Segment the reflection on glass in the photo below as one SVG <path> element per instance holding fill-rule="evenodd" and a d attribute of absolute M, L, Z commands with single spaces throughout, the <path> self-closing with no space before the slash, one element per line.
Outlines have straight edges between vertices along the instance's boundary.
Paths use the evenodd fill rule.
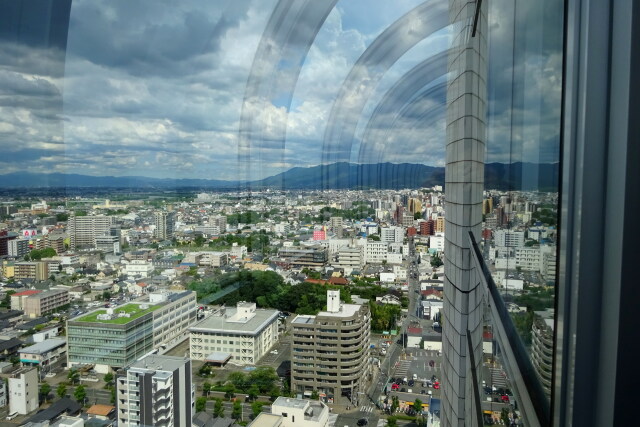
<path fill-rule="evenodd" d="M 559 173 L 562 42 L 562 3 L 554 1 L 530 2 L 495 1 L 489 3 L 489 47 L 490 51 L 488 89 L 489 97 L 487 171 L 483 208 L 483 256 L 500 291 L 522 343 L 526 348 L 536 375 L 548 398 L 550 393 L 553 339 L 556 272 Z M 486 360 L 482 394 L 490 406 L 485 413 L 489 418 L 513 421 L 518 413 L 512 385 L 504 369 L 500 346 L 492 339 L 492 326 L 496 321 L 487 310 L 485 336 L 486 344 L 493 343 L 491 354 Z"/>

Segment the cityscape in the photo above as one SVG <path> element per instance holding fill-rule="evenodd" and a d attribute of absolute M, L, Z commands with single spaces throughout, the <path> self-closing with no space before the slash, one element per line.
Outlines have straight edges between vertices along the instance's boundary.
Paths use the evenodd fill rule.
<path fill-rule="evenodd" d="M 5 196 L 0 202 L 2 229 L 1 246 L 4 368 L 10 380 L 2 395 L 10 402 L 4 411 L 35 423 L 44 416 L 35 409 L 50 404 L 46 417 L 86 411 L 90 419 L 145 425 L 207 425 L 210 421 L 256 425 L 278 417 L 283 425 L 346 425 L 387 425 L 410 422 L 438 426 L 442 386 L 443 274 L 445 227 L 445 195 L 441 186 L 409 190 L 343 190 L 179 193 L 113 194 L 109 200 L 88 195 L 45 200 Z M 555 278 L 557 193 L 490 191 L 483 200 L 483 247 L 485 258 L 548 394 Z M 517 406 L 492 336 L 492 324 L 487 320 L 483 335 L 483 410 L 488 423 L 519 419 Z M 30 393 L 15 392 L 20 380 Z"/>
<path fill-rule="evenodd" d="M 640 103 L 640 2 L 596 0 L 179 0 L 0 0 L 0 427 L 480 427 L 613 426 L 637 424 L 637 303 L 638 213 Z"/>

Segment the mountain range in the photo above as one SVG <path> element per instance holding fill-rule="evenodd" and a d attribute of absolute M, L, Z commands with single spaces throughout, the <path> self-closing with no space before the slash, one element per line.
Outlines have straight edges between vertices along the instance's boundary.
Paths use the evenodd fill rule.
<path fill-rule="evenodd" d="M 165 189 L 221 190 L 246 189 L 257 190 L 269 188 L 290 190 L 301 189 L 393 189 L 428 187 L 445 184 L 445 168 L 408 163 L 398 164 L 389 163 L 367 164 L 354 164 L 345 162 L 310 167 L 297 167 L 264 179 L 246 182 L 204 179 L 188 179 L 152 178 L 140 176 L 125 176 L 121 177 L 55 173 L 47 174 L 24 172 L 16 172 L 0 176 L 0 188 L 9 189 L 34 188 L 124 188 Z M 519 162 L 510 164 L 496 163 L 485 164 L 485 188 L 500 190 L 525 190 L 557 191 L 559 179 L 559 163 L 536 164 Z"/>

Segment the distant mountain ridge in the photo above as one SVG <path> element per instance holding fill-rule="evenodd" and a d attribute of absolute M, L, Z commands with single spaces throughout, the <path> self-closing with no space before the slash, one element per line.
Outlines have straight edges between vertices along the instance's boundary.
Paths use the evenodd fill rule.
<path fill-rule="evenodd" d="M 343 162 L 310 167 L 297 167 L 264 179 L 248 182 L 202 179 L 165 179 L 136 176 L 115 177 L 111 176 L 94 176 L 58 173 L 44 174 L 21 172 L 0 175 L 0 188 L 10 189 L 31 188 L 125 188 L 164 189 L 186 188 L 184 189 L 219 190 L 247 189 L 256 190 L 269 188 L 291 190 L 300 189 L 396 189 L 428 187 L 445 184 L 445 168 L 441 167 L 404 163 L 355 164 Z M 485 188 L 500 190 L 524 190 L 557 191 L 559 180 L 559 163 L 538 164 L 517 162 L 512 164 L 491 163 L 485 164 Z"/>

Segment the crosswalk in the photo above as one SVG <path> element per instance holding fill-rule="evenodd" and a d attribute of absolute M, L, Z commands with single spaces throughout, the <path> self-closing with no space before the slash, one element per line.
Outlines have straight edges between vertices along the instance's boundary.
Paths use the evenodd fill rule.
<path fill-rule="evenodd" d="M 406 376 L 407 373 L 411 365 L 411 361 L 409 360 L 402 360 L 394 373 L 398 376 Z"/>
<path fill-rule="evenodd" d="M 372 413 L 375 408 L 373 405 L 365 405 L 360 407 L 360 411 L 363 412 L 368 413 Z"/>
<path fill-rule="evenodd" d="M 497 368 L 489 367 L 489 369 L 491 376 L 491 385 L 492 385 L 496 387 L 507 387 L 506 375 L 502 369 Z"/>
<path fill-rule="evenodd" d="M 336 423 L 338 416 L 338 414 L 332 413 L 329 414 L 328 425 L 330 427 L 334 427 Z"/>

